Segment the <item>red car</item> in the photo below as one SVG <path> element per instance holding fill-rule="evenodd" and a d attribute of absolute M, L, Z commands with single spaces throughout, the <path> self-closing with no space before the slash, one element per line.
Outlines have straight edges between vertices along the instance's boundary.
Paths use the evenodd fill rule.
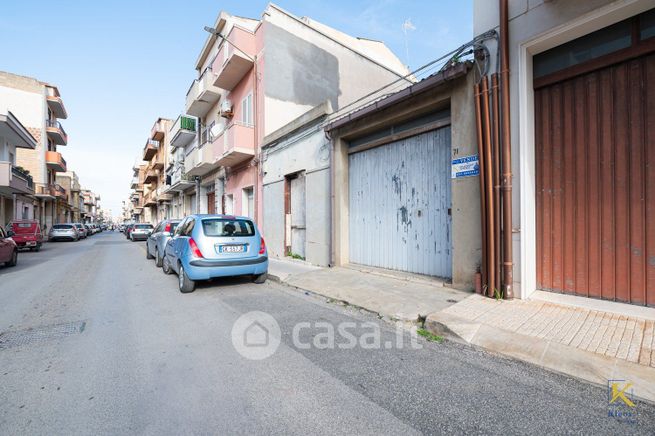
<path fill-rule="evenodd" d="M 15 266 L 17 262 L 18 248 L 15 242 L 12 238 L 12 232 L 8 233 L 0 226 L 0 264 L 3 263 L 7 266 Z"/>
<path fill-rule="evenodd" d="M 16 242 L 18 248 L 28 248 L 34 251 L 39 251 L 43 243 L 43 238 L 40 226 L 38 220 L 18 220 L 10 222 L 7 227 L 7 231 L 11 231 L 13 235 L 12 239 Z"/>

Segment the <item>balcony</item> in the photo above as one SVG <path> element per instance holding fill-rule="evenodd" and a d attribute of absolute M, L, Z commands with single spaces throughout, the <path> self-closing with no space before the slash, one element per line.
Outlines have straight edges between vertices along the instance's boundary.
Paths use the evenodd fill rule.
<path fill-rule="evenodd" d="M 158 140 L 148 139 L 144 147 L 143 155 L 143 159 L 144 161 L 148 161 L 152 159 L 157 153 L 159 149 L 160 143 Z"/>
<path fill-rule="evenodd" d="M 46 120 L 46 131 L 48 138 L 52 140 L 55 144 L 60 145 L 66 145 L 68 141 L 68 137 L 60 122 L 55 120 Z"/>
<path fill-rule="evenodd" d="M 220 166 L 233 167 L 254 157 L 255 154 L 254 127 L 235 122 L 232 122 L 222 134 L 218 136 L 214 142 L 215 157 L 217 162 Z"/>
<path fill-rule="evenodd" d="M 59 152 L 51 151 L 46 151 L 46 164 L 47 168 L 52 170 L 56 172 L 67 172 L 67 165 L 65 160 Z"/>
<path fill-rule="evenodd" d="M 253 62 L 255 50 L 255 35 L 248 31 L 239 27 L 234 26 L 226 38 L 231 44 L 224 42 L 212 64 L 212 70 L 216 75 L 214 86 L 227 90 L 232 90 L 253 66 Z"/>
<path fill-rule="evenodd" d="M 157 206 L 157 203 L 154 190 L 144 196 L 144 198 L 143 203 L 145 207 Z"/>
<path fill-rule="evenodd" d="M 36 184 L 35 195 L 36 197 L 43 198 L 53 200 L 57 198 L 67 199 L 67 194 L 64 188 L 57 184 Z"/>
<path fill-rule="evenodd" d="M 156 192 L 157 196 L 157 200 L 158 202 L 162 202 L 171 201 L 172 199 L 172 194 L 168 192 L 167 188 L 169 188 L 166 186 L 161 186 L 157 188 Z"/>
<path fill-rule="evenodd" d="M 171 148 L 184 147 L 190 143 L 195 139 L 196 135 L 197 123 L 195 118 L 181 114 L 176 120 L 171 129 L 170 133 L 172 137 L 171 142 Z"/>
<path fill-rule="evenodd" d="M 57 87 L 53 86 L 47 85 L 47 93 L 46 97 L 47 103 L 49 108 L 56 118 L 63 119 L 67 119 L 67 112 L 65 108 Z"/>
<path fill-rule="evenodd" d="M 20 168 L 13 166 L 10 162 L 4 161 L 0 161 L 0 193 L 7 194 L 34 194 L 34 186 L 32 177 L 26 172 Z"/>
<path fill-rule="evenodd" d="M 158 170 L 160 171 L 164 169 L 164 163 L 163 159 L 159 156 L 156 156 L 154 160 L 151 161 L 151 165 L 153 169 Z"/>
<path fill-rule="evenodd" d="M 195 185 L 193 178 L 184 173 L 184 166 L 179 166 L 173 173 L 171 177 L 171 184 L 168 190 L 175 191 L 182 191 Z"/>
<path fill-rule="evenodd" d="M 207 68 L 198 79 L 194 80 L 186 96 L 186 112 L 191 115 L 201 117 L 208 113 L 210 108 L 218 102 L 221 96 L 221 89 L 213 85 L 216 79 L 216 75 L 212 72 L 211 68 Z"/>
<path fill-rule="evenodd" d="M 158 119 L 154 124 L 151 130 L 150 139 L 152 139 L 156 141 L 162 141 L 165 135 L 165 124 L 163 119 Z"/>
<path fill-rule="evenodd" d="M 184 164 L 186 173 L 189 176 L 201 176 L 206 174 L 219 166 L 216 161 L 213 144 L 207 142 L 202 147 L 194 149 L 187 157 Z"/>
<path fill-rule="evenodd" d="M 131 181 L 130 188 L 135 190 L 138 188 L 139 182 L 139 181 L 137 177 L 133 177 Z"/>
<path fill-rule="evenodd" d="M 158 173 L 151 167 L 150 167 L 146 170 L 145 174 L 144 183 L 147 184 L 152 183 L 156 183 L 158 180 Z"/>

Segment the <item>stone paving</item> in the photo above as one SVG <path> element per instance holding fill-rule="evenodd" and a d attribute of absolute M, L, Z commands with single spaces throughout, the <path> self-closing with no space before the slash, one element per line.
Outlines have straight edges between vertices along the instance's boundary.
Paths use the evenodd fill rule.
<path fill-rule="evenodd" d="M 655 321 L 640 318 L 535 300 L 522 300 L 500 301 L 476 295 L 472 296 L 443 310 L 443 312 L 483 324 L 525 335 L 557 342 L 569 346 L 606 356 L 613 357 L 646 366 L 655 367 Z"/>

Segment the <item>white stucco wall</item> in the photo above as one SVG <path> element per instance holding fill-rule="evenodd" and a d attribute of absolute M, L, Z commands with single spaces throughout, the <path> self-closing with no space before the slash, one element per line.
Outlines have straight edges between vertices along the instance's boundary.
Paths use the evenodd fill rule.
<path fill-rule="evenodd" d="M 316 265 L 327 266 L 329 262 L 329 225 L 330 221 L 329 196 L 329 143 L 322 130 L 314 123 L 309 126 L 280 141 L 272 148 L 266 149 L 263 159 L 264 174 L 263 178 L 264 190 L 264 221 L 263 232 L 266 238 L 269 251 L 273 257 L 284 257 L 285 218 L 284 211 L 284 183 L 286 175 L 304 171 L 306 179 L 306 247 L 305 252 L 307 261 Z"/>

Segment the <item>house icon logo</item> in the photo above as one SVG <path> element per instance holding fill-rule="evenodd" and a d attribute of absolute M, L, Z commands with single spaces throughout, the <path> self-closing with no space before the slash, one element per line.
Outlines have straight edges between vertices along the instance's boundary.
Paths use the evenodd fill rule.
<path fill-rule="evenodd" d="M 247 327 L 244 333 L 243 343 L 249 347 L 264 347 L 268 346 L 269 342 L 269 332 L 267 328 L 258 321 L 255 321 Z"/>
<path fill-rule="evenodd" d="M 251 360 L 262 360 L 274 354 L 280 343 L 281 332 L 278 323 L 270 314 L 259 311 L 253 311 L 241 315 L 235 322 L 232 328 L 232 342 L 236 351 L 244 357 Z"/>

